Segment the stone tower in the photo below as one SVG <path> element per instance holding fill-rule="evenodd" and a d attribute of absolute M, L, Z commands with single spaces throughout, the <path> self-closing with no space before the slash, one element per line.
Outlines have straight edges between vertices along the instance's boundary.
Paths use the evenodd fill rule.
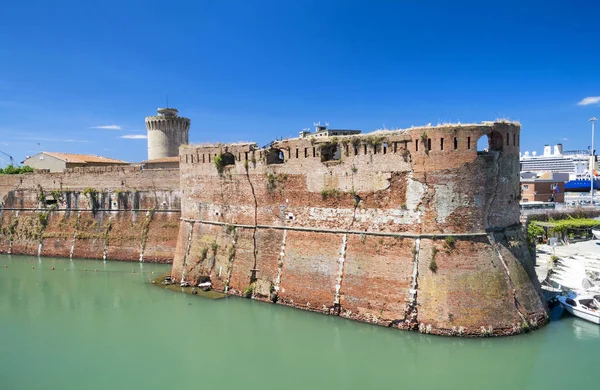
<path fill-rule="evenodd" d="M 190 125 L 190 118 L 178 117 L 178 110 L 174 108 L 158 108 L 158 116 L 149 116 L 145 118 L 146 127 L 148 132 L 148 160 L 150 160 L 167 157 L 175 157 L 179 155 L 178 149 L 180 145 L 188 143 L 188 136 Z"/>

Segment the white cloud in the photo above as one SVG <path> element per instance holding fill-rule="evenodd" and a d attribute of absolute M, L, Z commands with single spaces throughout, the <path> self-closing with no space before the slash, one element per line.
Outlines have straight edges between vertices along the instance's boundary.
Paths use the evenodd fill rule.
<path fill-rule="evenodd" d="M 591 97 L 586 97 L 577 103 L 579 105 L 585 106 L 586 105 L 596 104 L 600 104 L 600 96 L 589 96 Z"/>
<path fill-rule="evenodd" d="M 128 139 L 147 139 L 147 135 L 135 134 L 131 134 L 133 135 L 124 135 L 117 138 Z"/>
<path fill-rule="evenodd" d="M 569 139 L 567 138 L 562 138 L 562 141 L 566 141 Z"/>
<path fill-rule="evenodd" d="M 68 139 L 48 138 L 28 137 L 15 137 L 11 139 L 20 140 L 43 141 L 54 142 L 62 142 L 81 143 L 88 143 L 91 141 L 83 140 Z"/>
<path fill-rule="evenodd" d="M 104 125 L 100 126 L 95 126 L 90 128 L 97 129 L 114 130 L 120 130 L 122 129 L 121 126 L 117 125 Z"/>

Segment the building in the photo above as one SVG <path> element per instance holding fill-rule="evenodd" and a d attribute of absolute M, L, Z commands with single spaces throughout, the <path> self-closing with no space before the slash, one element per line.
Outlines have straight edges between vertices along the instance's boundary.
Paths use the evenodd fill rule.
<path fill-rule="evenodd" d="M 564 203 L 565 199 L 564 183 L 568 180 L 568 174 L 564 174 L 547 172 L 539 176 L 530 172 L 523 172 L 521 175 L 520 186 L 521 184 L 521 202 L 531 202 L 535 201 Z"/>
<path fill-rule="evenodd" d="M 152 160 L 170 157 L 177 157 L 179 154 L 179 146 L 188 143 L 189 130 L 191 122 L 189 118 L 179 117 L 177 108 L 158 108 L 158 116 L 149 116 L 145 118 L 145 122 L 148 134 L 148 160 Z"/>
<path fill-rule="evenodd" d="M 142 163 L 144 169 L 179 169 L 179 157 L 177 156 L 175 157 L 167 157 L 144 161 Z"/>
<path fill-rule="evenodd" d="M 360 130 L 344 129 L 327 129 L 327 125 L 324 126 L 319 124 L 315 124 L 316 130 L 314 133 L 310 132 L 308 129 L 300 132 L 299 135 L 300 138 L 313 137 L 325 137 L 334 136 L 355 135 L 359 134 L 363 131 Z"/>
<path fill-rule="evenodd" d="M 35 169 L 35 170 L 51 172 L 63 172 L 66 168 L 83 167 L 92 167 L 118 165 L 129 165 L 128 162 L 123 161 L 100 156 L 83 154 L 60 153 L 56 152 L 43 152 L 27 158 L 21 163 Z"/>

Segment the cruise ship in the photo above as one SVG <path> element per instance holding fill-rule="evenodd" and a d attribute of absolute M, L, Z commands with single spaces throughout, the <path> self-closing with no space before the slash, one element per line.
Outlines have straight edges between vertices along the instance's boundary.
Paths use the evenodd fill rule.
<path fill-rule="evenodd" d="M 549 145 L 544 145 L 544 153 L 538 156 L 536 152 L 520 154 L 521 172 L 532 172 L 539 173 L 548 172 L 569 174 L 569 180 L 565 185 L 565 192 L 589 192 L 591 185 L 590 181 L 593 177 L 594 185 L 594 189 L 600 190 L 600 179 L 598 176 L 598 168 L 597 155 L 592 162 L 589 150 L 581 150 L 563 151 L 562 144 L 558 144 L 553 147 Z"/>

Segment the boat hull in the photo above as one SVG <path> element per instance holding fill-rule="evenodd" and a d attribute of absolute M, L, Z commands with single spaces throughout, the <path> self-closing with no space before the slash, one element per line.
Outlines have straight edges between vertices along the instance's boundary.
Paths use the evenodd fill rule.
<path fill-rule="evenodd" d="M 592 230 L 592 233 L 596 239 L 600 240 L 600 230 Z"/>
<path fill-rule="evenodd" d="M 589 192 L 591 185 L 590 180 L 581 179 L 577 180 L 572 180 L 565 183 L 564 188 L 564 192 Z M 596 179 L 594 181 L 594 190 L 600 190 L 600 180 Z"/>
<path fill-rule="evenodd" d="M 596 324 L 600 325 L 600 312 L 596 311 L 597 312 L 590 312 L 586 310 L 571 306 L 571 305 L 567 304 L 564 300 L 559 298 L 559 301 L 565 310 L 571 314 L 577 317 Z"/>

